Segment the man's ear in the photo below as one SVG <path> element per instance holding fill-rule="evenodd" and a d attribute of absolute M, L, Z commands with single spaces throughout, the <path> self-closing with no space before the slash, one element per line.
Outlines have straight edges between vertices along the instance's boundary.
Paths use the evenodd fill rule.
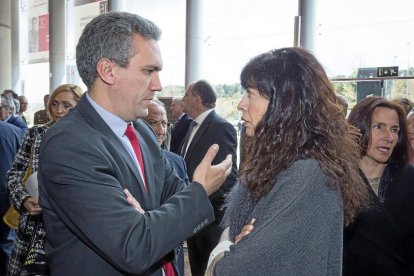
<path fill-rule="evenodd" d="M 103 82 L 109 85 L 115 84 L 114 69 L 115 71 L 117 66 L 112 62 L 109 59 L 103 58 L 98 61 L 98 62 L 96 66 L 97 71 L 100 78 Z"/>
<path fill-rule="evenodd" d="M 196 102 L 197 103 L 202 104 L 202 99 L 200 95 L 196 95 L 196 100 L 195 98 Z"/>

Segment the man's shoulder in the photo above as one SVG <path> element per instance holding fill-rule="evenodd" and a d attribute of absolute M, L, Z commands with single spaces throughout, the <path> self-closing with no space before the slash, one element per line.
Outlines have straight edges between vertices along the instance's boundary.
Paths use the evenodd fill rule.
<path fill-rule="evenodd" d="M 16 126 L 7 122 L 1 121 L 0 122 L 0 132 L 1 136 L 5 136 L 12 137 L 14 136 L 20 138 L 21 130 Z"/>
<path fill-rule="evenodd" d="M 65 142 L 67 140 L 74 144 L 78 144 L 80 139 L 83 137 L 88 137 L 84 140 L 88 140 L 93 141 L 98 137 L 92 135 L 87 129 L 90 128 L 85 119 L 78 115 L 76 110 L 71 110 L 70 112 L 56 123 L 49 127 L 47 133 L 46 131 L 45 137 L 60 136 L 64 137 Z"/>
<path fill-rule="evenodd" d="M 210 121 L 215 123 L 218 124 L 225 126 L 232 126 L 231 123 L 221 116 L 214 110 L 206 117 L 211 117 Z"/>
<path fill-rule="evenodd" d="M 191 121 L 189 122 L 193 121 L 193 118 L 187 114 L 185 112 L 183 116 L 180 120 L 187 121 Z"/>
<path fill-rule="evenodd" d="M 183 161 L 184 162 L 183 156 L 182 158 L 181 156 L 167 150 L 163 149 L 162 148 L 162 152 L 165 158 L 167 158 L 169 160 Z"/>
<path fill-rule="evenodd" d="M 41 109 L 43 110 L 39 110 L 34 113 L 34 116 L 43 116 L 44 113 L 45 115 L 46 111 L 45 109 Z"/>

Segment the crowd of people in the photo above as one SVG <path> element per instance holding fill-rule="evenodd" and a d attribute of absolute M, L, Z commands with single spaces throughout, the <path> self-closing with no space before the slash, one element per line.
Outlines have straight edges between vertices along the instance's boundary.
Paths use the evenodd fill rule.
<path fill-rule="evenodd" d="M 7 89 L 2 93 L 0 110 L 1 198 L 0 275 L 184 275 L 184 255 L 183 244 L 186 240 L 192 275 L 414 275 L 414 104 L 408 99 L 388 100 L 382 97 L 369 97 L 358 102 L 348 114 L 347 100 L 337 94 L 318 60 L 307 50 L 294 47 L 277 49 L 254 56 L 243 68 L 240 78 L 245 94 L 236 107 L 241 112 L 243 144 L 239 146 L 244 154 L 238 169 L 236 159 L 238 141 L 235 127 L 215 112 L 216 92 L 207 80 L 198 80 L 189 84 L 181 97 L 173 98 L 169 108 L 173 122 L 168 122 L 166 105 L 155 98 L 162 89 L 159 75 L 163 64 L 158 42 L 162 31 L 152 22 L 137 15 L 124 12 L 109 12 L 98 16 L 85 26 L 76 49 L 77 68 L 88 92 L 73 84 L 63 84 L 44 97 L 45 109 L 35 113 L 34 126 L 29 128 L 24 114 L 28 105 L 27 98 Z"/>

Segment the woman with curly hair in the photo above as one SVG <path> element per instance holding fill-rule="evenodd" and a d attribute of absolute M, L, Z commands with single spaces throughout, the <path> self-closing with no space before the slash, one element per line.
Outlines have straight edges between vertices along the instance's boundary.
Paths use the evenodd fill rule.
<path fill-rule="evenodd" d="M 361 149 L 359 164 L 362 176 L 369 191 L 369 198 L 370 208 L 359 214 L 353 224 L 345 229 L 344 250 L 344 275 L 376 275 L 414 275 L 414 166 L 409 164 L 409 144 L 407 136 L 406 115 L 402 107 L 397 103 L 381 97 L 370 97 L 360 101 L 354 107 L 348 117 L 349 123 L 358 128 L 361 135 L 359 142 Z"/>
<path fill-rule="evenodd" d="M 247 135 L 255 138 L 250 148 L 240 176 L 240 182 L 230 196 L 230 200 L 225 217 L 225 226 L 229 227 L 229 240 L 236 243 L 230 246 L 229 251 L 211 255 L 212 262 L 206 274 L 224 275 L 342 275 L 342 257 L 343 227 L 351 222 L 366 201 L 367 193 L 358 170 L 358 147 L 355 141 L 356 131 L 349 127 L 343 115 L 343 109 L 323 68 L 313 55 L 301 48 L 283 48 L 259 55 L 250 61 L 244 68 L 241 74 L 241 83 L 246 93 L 237 108 L 241 111 Z M 254 220 L 254 228 L 248 223 Z"/>
<path fill-rule="evenodd" d="M 11 256 L 9 260 L 7 271 L 7 275 L 48 275 L 49 273 L 46 261 L 44 247 L 45 235 L 45 231 L 41 214 L 42 210 L 39 206 L 37 198 L 31 196 L 22 184 L 26 171 L 31 167 L 31 173 L 37 172 L 38 166 L 39 149 L 44 134 L 50 127 L 68 113 L 71 108 L 75 107 L 83 92 L 80 87 L 72 84 L 65 84 L 56 88 L 50 96 L 47 106 L 48 111 L 51 121 L 43 125 L 35 126 L 26 131 L 21 146 L 7 175 L 8 188 L 13 205 L 20 214 L 20 218 Z"/>

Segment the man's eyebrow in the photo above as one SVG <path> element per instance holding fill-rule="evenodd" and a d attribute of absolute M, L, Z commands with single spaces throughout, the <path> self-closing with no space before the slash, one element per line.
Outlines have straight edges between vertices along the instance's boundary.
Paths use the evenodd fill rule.
<path fill-rule="evenodd" d="M 162 69 L 160 66 L 156 65 L 148 65 L 143 68 L 145 69 L 149 69 L 157 71 L 161 71 Z"/>

